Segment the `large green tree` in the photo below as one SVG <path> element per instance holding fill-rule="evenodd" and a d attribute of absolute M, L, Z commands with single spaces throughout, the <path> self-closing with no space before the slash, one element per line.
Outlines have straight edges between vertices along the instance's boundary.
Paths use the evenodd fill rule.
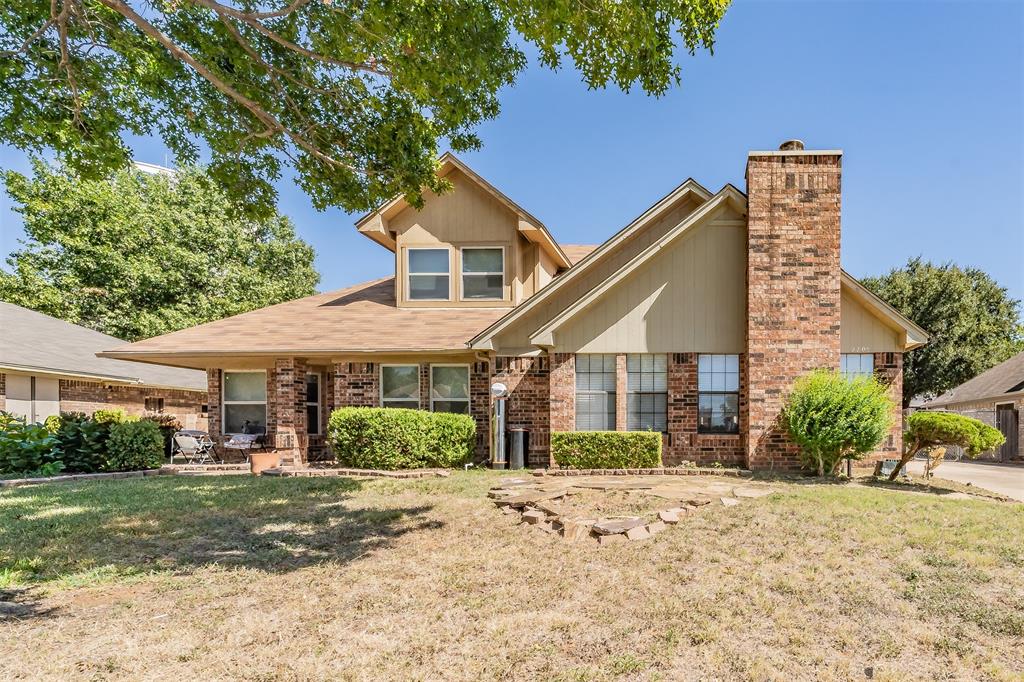
<path fill-rule="evenodd" d="M 274 197 L 273 183 L 289 164 L 316 207 L 339 206 L 354 212 L 402 193 L 418 204 L 422 187 L 446 188 L 435 176 L 438 139 L 444 137 L 455 151 L 479 147 L 475 126 L 499 114 L 498 92 L 514 82 L 527 63 L 525 48 L 535 49 L 540 62 L 551 69 L 570 61 L 588 87 L 635 87 L 658 96 L 680 80 L 677 50 L 712 49 L 715 30 L 730 0 L 102 0 L 21 0 L 5 3 L 0 15 L 0 141 L 31 152 L 53 150 L 70 168 L 93 177 L 126 165 L 131 157 L 121 135 L 158 134 L 183 165 L 194 162 L 202 144 L 210 151 L 210 174 L 248 210 L 270 212 Z"/>
<path fill-rule="evenodd" d="M 908 353 L 904 359 L 904 408 L 915 396 L 934 397 L 958 385 L 1023 350 L 1024 342 L 1020 318 L 1020 302 L 1010 297 L 1008 292 L 983 271 L 975 268 L 961 268 L 950 263 L 935 265 L 918 257 L 909 260 L 905 266 L 880 277 L 862 279 L 863 284 L 930 334 L 929 344 Z"/>
<path fill-rule="evenodd" d="M 280 215 L 257 220 L 238 217 L 223 191 L 201 169 L 189 166 L 172 175 L 148 175 L 132 169 L 120 171 L 108 180 L 84 180 L 69 171 L 36 162 L 33 178 L 8 171 L 4 176 L 6 187 L 24 221 L 22 248 L 7 259 L 11 272 L 0 271 L 0 299 L 128 340 L 135 340 L 169 332 L 313 293 L 320 278 L 313 266 L 314 251 L 296 236 L 289 219 Z"/>

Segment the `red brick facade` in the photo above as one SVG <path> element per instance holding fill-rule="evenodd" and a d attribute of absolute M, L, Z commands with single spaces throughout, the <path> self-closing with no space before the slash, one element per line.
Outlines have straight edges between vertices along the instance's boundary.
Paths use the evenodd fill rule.
<path fill-rule="evenodd" d="M 740 354 L 740 407 L 739 434 L 698 434 L 698 353 L 673 353 L 668 355 L 668 432 L 664 438 L 663 461 L 669 467 L 686 460 L 702 465 L 718 462 L 728 466 L 744 466 L 746 459 L 744 434 L 746 429 L 745 389 L 747 381 L 745 356 Z"/>
<path fill-rule="evenodd" d="M 747 278 L 748 423 L 747 462 L 752 469 L 794 469 L 799 467 L 798 451 L 778 424 L 787 393 L 798 376 L 817 368 L 838 368 L 840 352 L 840 192 L 841 156 L 798 152 L 749 156 L 747 168 L 748 219 L 748 253 Z"/>
<path fill-rule="evenodd" d="M 526 428 L 529 433 L 527 460 L 529 466 L 544 467 L 549 465 L 550 429 L 550 359 L 545 356 L 530 357 L 495 357 L 495 373 L 492 382 L 502 382 L 509 390 L 506 406 L 506 422 L 509 428 Z"/>
<path fill-rule="evenodd" d="M 889 435 L 877 451 L 867 458 L 869 461 L 889 457 L 899 456 L 902 452 L 903 414 L 902 410 L 903 388 L 903 353 L 874 353 L 873 357 L 874 371 L 876 377 L 880 382 L 888 387 L 888 395 L 894 403 L 894 422 Z"/>

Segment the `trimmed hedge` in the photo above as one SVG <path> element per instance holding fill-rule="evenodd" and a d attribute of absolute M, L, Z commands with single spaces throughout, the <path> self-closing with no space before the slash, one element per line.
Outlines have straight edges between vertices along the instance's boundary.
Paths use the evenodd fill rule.
<path fill-rule="evenodd" d="M 467 461 L 473 455 L 476 427 L 475 419 L 468 415 L 429 412 L 420 410 L 387 408 L 349 407 L 336 410 L 330 416 L 327 430 L 328 440 L 339 462 L 347 467 L 389 470 L 430 467 L 453 468 Z"/>
<path fill-rule="evenodd" d="M 164 441 L 160 429 L 153 421 L 128 421 L 112 424 L 107 442 L 108 454 L 106 465 L 107 470 L 118 471 L 160 468 L 163 462 L 164 456 Z"/>
<path fill-rule="evenodd" d="M 618 431 L 582 431 L 580 432 L 556 432 L 551 434 L 551 454 L 560 467 L 579 469 L 609 468 L 653 468 L 662 466 L 662 433 L 647 431 L 622 432 Z"/>

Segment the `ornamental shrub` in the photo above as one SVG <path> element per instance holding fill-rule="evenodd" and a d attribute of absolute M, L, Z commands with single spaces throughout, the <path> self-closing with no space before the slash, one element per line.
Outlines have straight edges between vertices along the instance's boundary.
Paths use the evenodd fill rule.
<path fill-rule="evenodd" d="M 158 426 L 154 422 L 136 420 L 113 424 L 110 429 L 110 434 L 107 443 L 108 454 L 105 468 L 110 471 L 121 471 L 159 468 L 163 462 L 163 438 Z"/>
<path fill-rule="evenodd" d="M 880 444 L 892 425 L 895 405 L 887 394 L 886 388 L 873 377 L 867 377 L 848 380 L 835 371 L 818 370 L 798 379 L 790 396 L 783 414 L 783 422 L 791 438 L 800 447 L 802 464 L 820 476 L 831 475 L 843 458 L 859 459 L 876 448 Z"/>
<path fill-rule="evenodd" d="M 953 413 L 925 411 L 916 411 L 905 420 L 903 440 L 904 447 L 900 463 L 890 475 L 890 480 L 894 480 L 904 466 L 922 449 L 940 446 L 960 446 L 969 457 L 973 458 L 984 452 L 1000 446 L 1005 442 L 1005 438 L 1000 431 L 976 419 Z"/>
<path fill-rule="evenodd" d="M 662 466 L 662 433 L 647 431 L 622 432 L 616 431 L 580 431 L 578 432 L 556 432 L 551 434 L 551 454 L 560 467 L 579 469 L 610 468 L 653 468 Z"/>
<path fill-rule="evenodd" d="M 469 415 L 430 412 L 419 410 L 388 408 L 349 407 L 335 410 L 328 421 L 328 440 L 340 464 L 351 467 L 388 470 L 429 467 L 455 467 L 469 460 L 473 453 L 476 428 L 475 420 Z"/>
<path fill-rule="evenodd" d="M 27 423 L 24 419 L 0 411 L 0 474 L 36 472 L 55 469 L 54 464 L 60 461 L 60 452 L 57 440 L 44 425 Z"/>
<path fill-rule="evenodd" d="M 54 434 L 58 440 L 61 457 L 67 471 L 78 473 L 90 473 L 102 470 L 105 466 L 107 459 L 107 443 L 111 425 L 107 423 L 98 423 L 83 413 L 61 413 L 59 429 Z"/>

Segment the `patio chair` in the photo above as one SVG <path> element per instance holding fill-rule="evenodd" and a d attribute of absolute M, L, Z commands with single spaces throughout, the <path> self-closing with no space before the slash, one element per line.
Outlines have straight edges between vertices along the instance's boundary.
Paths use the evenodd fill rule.
<path fill-rule="evenodd" d="M 255 451 L 266 449 L 266 427 L 257 424 L 253 424 L 247 421 L 244 425 L 242 434 L 234 434 L 228 441 L 224 442 L 223 447 L 227 450 L 232 450 L 242 453 L 248 463 L 250 454 Z"/>
<path fill-rule="evenodd" d="M 188 464 L 216 463 L 213 443 L 203 432 L 177 432 L 173 435 L 172 460 L 174 455 L 180 453 Z"/>

